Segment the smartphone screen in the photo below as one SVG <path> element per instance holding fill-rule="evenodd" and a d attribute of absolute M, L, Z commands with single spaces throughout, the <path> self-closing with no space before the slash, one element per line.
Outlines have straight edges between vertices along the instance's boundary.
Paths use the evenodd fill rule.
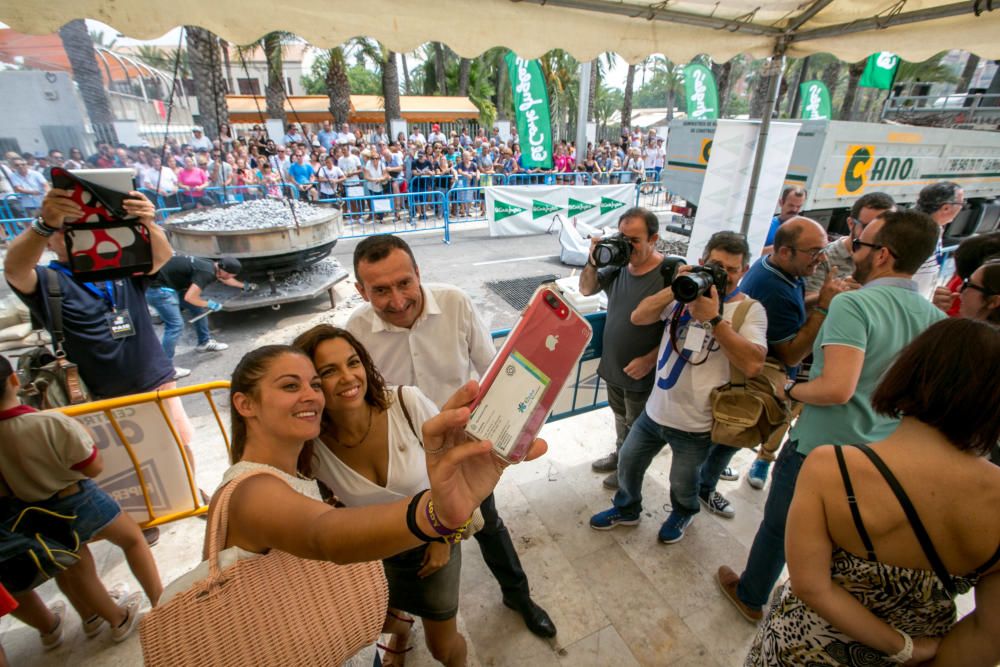
<path fill-rule="evenodd" d="M 473 437 L 492 441 L 495 453 L 512 463 L 522 460 L 551 411 L 557 397 L 576 368 L 593 332 L 589 323 L 552 288 L 543 286 L 537 290 L 481 381 L 480 394 L 473 403 L 473 410 L 467 430 Z"/>

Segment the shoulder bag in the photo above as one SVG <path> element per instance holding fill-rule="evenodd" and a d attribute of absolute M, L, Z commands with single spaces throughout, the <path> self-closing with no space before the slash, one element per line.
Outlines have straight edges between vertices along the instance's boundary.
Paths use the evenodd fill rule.
<path fill-rule="evenodd" d="M 234 479 L 222 488 L 208 528 L 207 545 L 209 575 L 147 614 L 140 623 L 140 634 L 145 664 L 149 667 L 244 667 L 248 665 L 338 665 L 377 639 L 385 618 L 389 593 L 382 565 L 379 561 L 340 565 L 332 562 L 304 559 L 274 549 L 260 556 L 238 560 L 222 571 L 218 561 L 227 537 L 229 501 L 237 484 L 257 474 L 277 474 L 255 469 Z"/>

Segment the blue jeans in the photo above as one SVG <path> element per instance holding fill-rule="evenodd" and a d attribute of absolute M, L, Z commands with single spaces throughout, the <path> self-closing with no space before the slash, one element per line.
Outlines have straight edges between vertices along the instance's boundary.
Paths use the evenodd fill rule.
<path fill-rule="evenodd" d="M 737 590 L 738 598 L 753 609 L 762 609 L 766 602 L 785 565 L 785 532 L 787 516 L 794 492 L 797 478 L 806 456 L 797 452 L 797 440 L 788 440 L 784 445 L 777 459 L 773 470 L 770 489 L 764 510 L 764 515 L 753 542 L 745 569 L 741 575 Z"/>
<path fill-rule="evenodd" d="M 146 290 L 147 302 L 159 313 L 164 325 L 164 332 L 162 342 L 163 348 L 169 360 L 173 361 L 177 342 L 183 329 L 184 319 L 182 313 L 186 313 L 191 317 L 204 313 L 205 309 L 191 304 L 182 300 L 177 292 L 169 288 L 162 288 L 152 287 Z M 197 336 L 198 345 L 206 344 L 211 338 L 207 318 L 202 318 L 193 323 Z"/>
<path fill-rule="evenodd" d="M 716 443 L 712 443 L 708 456 L 699 470 L 699 494 L 703 497 L 707 497 L 711 492 L 715 491 L 722 472 L 728 466 L 732 459 L 740 449 Z"/>
<path fill-rule="evenodd" d="M 645 473 L 654 457 L 667 443 L 672 448 L 672 456 L 669 476 L 670 486 L 670 500 L 673 511 L 683 516 L 693 516 L 700 511 L 698 496 L 700 471 L 708 459 L 713 444 L 709 432 L 697 433 L 686 432 L 657 424 L 644 410 L 633 424 L 619 453 L 618 470 L 619 489 L 614 496 L 614 506 L 626 517 L 638 517 L 642 508 L 642 485 Z"/>

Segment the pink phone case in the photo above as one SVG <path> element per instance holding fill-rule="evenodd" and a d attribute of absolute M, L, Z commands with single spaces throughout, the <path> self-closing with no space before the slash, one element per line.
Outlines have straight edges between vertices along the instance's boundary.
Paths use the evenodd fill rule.
<path fill-rule="evenodd" d="M 543 286 L 537 290 L 482 379 L 480 393 L 472 404 L 473 414 L 469 424 L 475 423 L 483 401 L 488 398 L 501 372 L 506 376 L 526 372 L 545 384 L 538 399 L 530 391 L 523 401 L 509 400 L 510 409 L 523 412 L 531 401 L 537 400 L 519 433 L 508 433 L 501 442 L 494 438 L 494 451 L 502 458 L 512 463 L 521 461 L 550 413 L 557 397 L 576 368 L 592 336 L 592 329 L 589 323 L 551 287 Z"/>

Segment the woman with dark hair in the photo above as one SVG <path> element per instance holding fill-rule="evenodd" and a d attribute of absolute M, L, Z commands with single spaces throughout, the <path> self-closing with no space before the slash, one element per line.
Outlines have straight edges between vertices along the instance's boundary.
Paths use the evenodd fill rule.
<path fill-rule="evenodd" d="M 1000 325 L 1000 255 L 987 260 L 966 279 L 962 283 L 960 290 L 962 298 L 959 314 L 964 317 L 986 321 L 994 325 Z"/>
<path fill-rule="evenodd" d="M 876 411 L 902 420 L 892 436 L 868 446 L 825 446 L 815 449 L 804 462 L 788 517 L 786 549 L 790 579 L 776 594 L 748 655 L 745 665 L 996 665 L 1000 659 L 1000 521 L 995 509 L 1000 501 L 1000 470 L 983 458 L 1000 436 L 1000 332 L 990 325 L 967 319 L 948 319 L 932 325 L 901 352 L 871 398 Z M 956 624 L 955 597 L 975 588 L 976 609 Z"/>
<path fill-rule="evenodd" d="M 479 389 L 474 381 L 459 389 L 436 416 L 424 422 L 421 434 L 426 451 L 425 463 L 428 485 L 411 495 L 383 504 L 339 509 L 323 503 L 317 483 L 311 477 L 313 443 L 320 435 L 325 403 L 323 385 L 311 359 L 298 347 L 273 345 L 259 348 L 242 357 L 231 378 L 231 466 L 223 476 L 223 486 L 247 471 L 265 469 L 280 476 L 269 474 L 256 475 L 240 483 L 230 499 L 226 548 L 236 547 L 237 558 L 250 558 L 274 548 L 302 558 L 347 563 L 382 559 L 429 543 L 459 539 L 473 512 L 492 491 L 505 468 L 492 452 L 490 442 L 471 441 L 463 433 L 469 418 L 468 406 Z M 545 452 L 544 441 L 534 442 L 529 459 Z M 208 514 L 215 512 L 215 497 Z"/>
<path fill-rule="evenodd" d="M 311 357 L 319 375 L 326 403 L 320 435 L 314 446 L 315 477 L 329 487 L 340 502 L 349 507 L 378 505 L 403 500 L 429 485 L 425 454 L 417 428 L 438 413 L 433 403 L 416 387 L 388 388 L 363 345 L 347 331 L 324 323 L 301 334 L 292 344 Z M 456 625 L 462 550 L 458 544 L 429 543 L 383 560 L 389 587 L 389 615 L 386 623 L 399 629 L 386 653 L 390 660 L 405 652 L 409 629 L 403 611 L 422 617 L 426 643 L 432 655 L 444 665 L 465 665 L 467 646 Z"/>

